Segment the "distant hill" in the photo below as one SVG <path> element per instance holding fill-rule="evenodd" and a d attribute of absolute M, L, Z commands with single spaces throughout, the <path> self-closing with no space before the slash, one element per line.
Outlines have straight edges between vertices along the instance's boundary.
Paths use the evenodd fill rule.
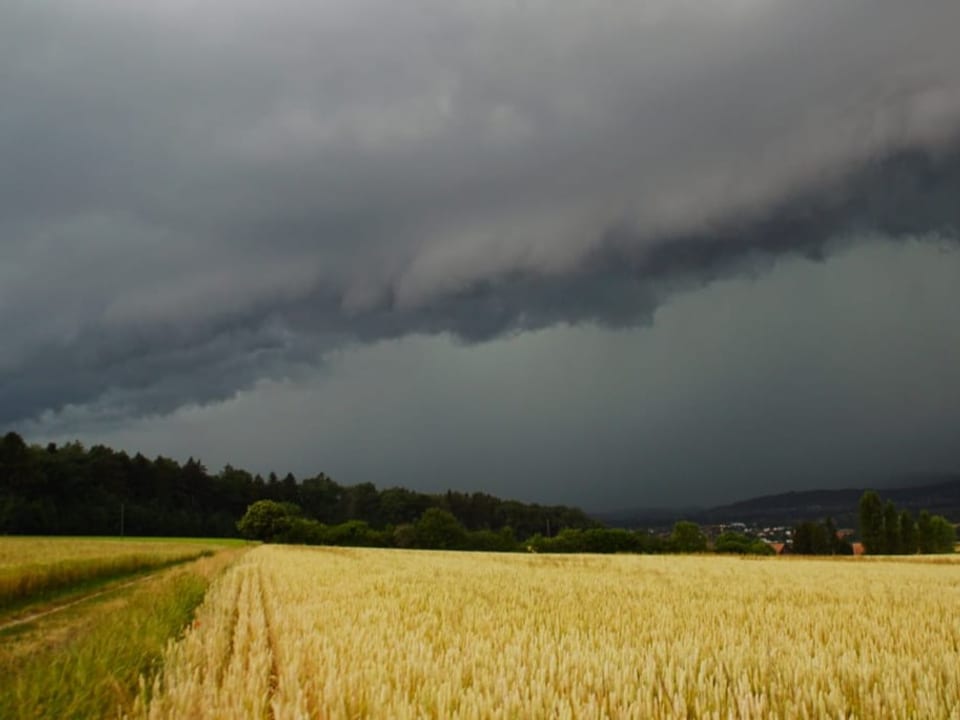
<path fill-rule="evenodd" d="M 594 514 L 596 518 L 608 524 L 626 527 L 664 527 L 679 519 L 688 519 L 704 524 L 743 522 L 750 524 L 789 525 L 805 520 L 818 520 L 828 516 L 833 518 L 838 526 L 855 527 L 857 522 L 858 501 L 866 489 L 875 489 L 884 500 L 892 500 L 898 507 L 907 509 L 915 514 L 923 509 L 945 516 L 953 522 L 960 522 L 960 474 L 944 476 L 925 477 L 922 484 L 906 484 L 917 477 L 906 480 L 904 485 L 893 487 L 875 486 L 832 490 L 795 491 L 753 498 L 708 509 L 681 508 L 669 509 L 659 508 L 651 510 L 638 509 Z"/>

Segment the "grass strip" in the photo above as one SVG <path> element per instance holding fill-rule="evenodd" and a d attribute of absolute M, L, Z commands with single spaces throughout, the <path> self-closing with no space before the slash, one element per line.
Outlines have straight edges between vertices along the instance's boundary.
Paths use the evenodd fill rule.
<path fill-rule="evenodd" d="M 88 623 L 61 646 L 46 648 L 11 666 L 0 666 L 0 718 L 83 718 L 116 717 L 131 705 L 140 690 L 138 680 L 141 675 L 150 677 L 158 670 L 165 644 L 189 623 L 213 576 L 231 560 L 235 553 L 225 552 L 170 572 L 132 589 L 120 608 L 106 612 L 96 605 L 92 606 Z"/>
<path fill-rule="evenodd" d="M 70 560 L 0 569 L 0 613 L 16 610 L 37 602 L 50 600 L 60 595 L 78 590 L 85 590 L 107 582 L 146 571 L 155 570 L 212 554 L 212 549 L 172 554 L 145 554 L 141 553 L 100 558 Z"/>

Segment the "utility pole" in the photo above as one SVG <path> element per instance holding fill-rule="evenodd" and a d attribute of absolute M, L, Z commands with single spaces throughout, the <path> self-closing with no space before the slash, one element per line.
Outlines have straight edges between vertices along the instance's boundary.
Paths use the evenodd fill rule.
<path fill-rule="evenodd" d="M 123 502 L 121 502 L 120 515 L 120 536 L 124 538 L 124 512 L 125 508 Z"/>

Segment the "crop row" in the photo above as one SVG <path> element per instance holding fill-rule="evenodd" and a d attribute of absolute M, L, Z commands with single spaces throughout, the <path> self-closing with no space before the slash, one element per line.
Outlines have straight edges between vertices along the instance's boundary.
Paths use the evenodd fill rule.
<path fill-rule="evenodd" d="M 263 546 L 247 554 L 212 590 L 185 640 L 168 649 L 164 672 L 152 689 L 152 700 L 136 709 L 141 717 L 334 718 L 377 717 L 497 718 L 822 717 L 947 717 L 960 715 L 960 629 L 955 612 L 960 595 L 960 564 L 949 563 L 835 560 L 751 560 L 705 557 L 550 557 L 360 549 L 324 550 Z"/>

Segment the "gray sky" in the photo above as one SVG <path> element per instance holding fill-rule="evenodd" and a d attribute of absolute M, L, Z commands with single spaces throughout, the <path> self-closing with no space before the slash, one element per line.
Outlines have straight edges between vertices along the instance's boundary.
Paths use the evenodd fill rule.
<path fill-rule="evenodd" d="M 0 2 L 0 422 L 39 442 L 69 438 L 265 471 L 327 472 L 346 485 L 364 481 L 434 490 L 450 487 L 588 507 L 719 502 L 776 490 L 842 485 L 901 473 L 960 470 L 960 88 L 959 5 L 955 2 L 728 0 L 712 2 L 304 2 Z"/>

